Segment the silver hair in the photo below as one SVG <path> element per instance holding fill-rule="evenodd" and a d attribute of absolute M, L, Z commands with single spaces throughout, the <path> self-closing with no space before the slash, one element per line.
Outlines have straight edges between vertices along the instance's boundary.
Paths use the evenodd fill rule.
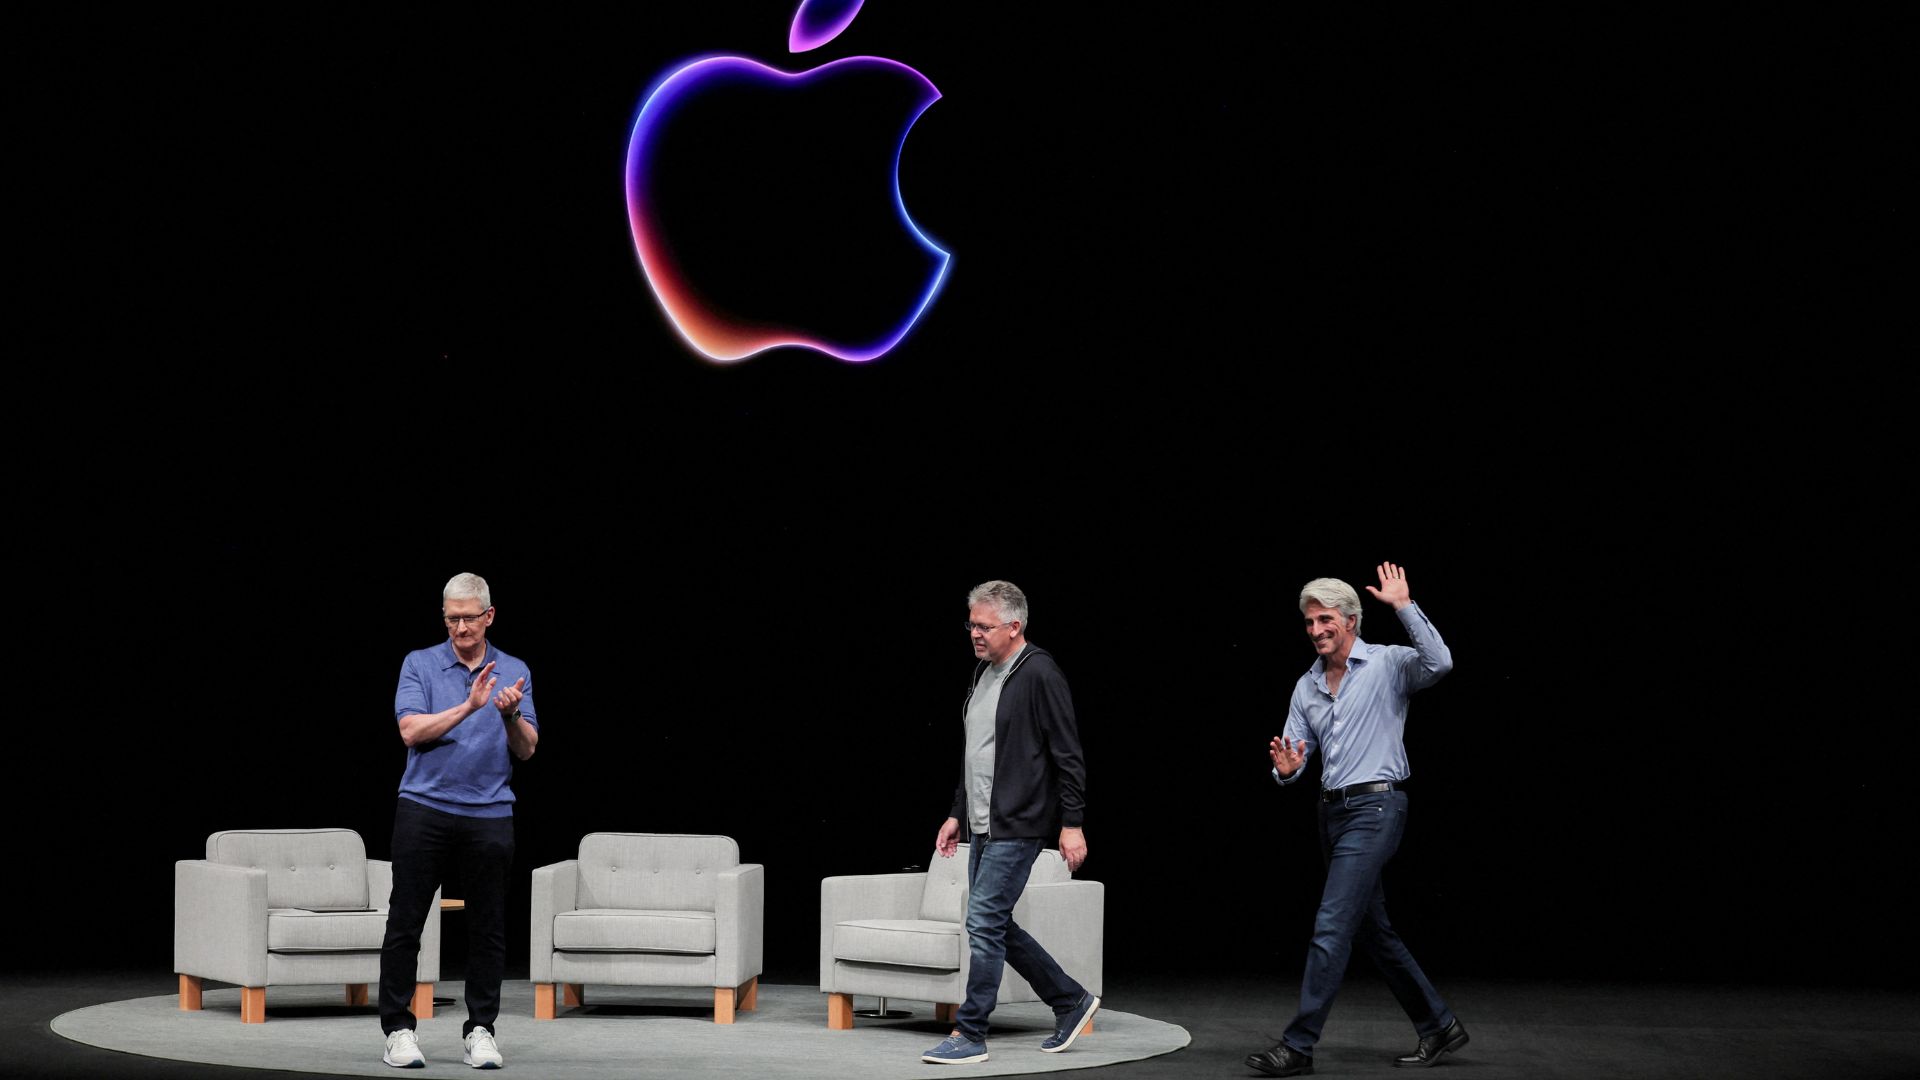
<path fill-rule="evenodd" d="M 460 573 L 451 578 L 443 590 L 443 600 L 476 599 L 482 604 L 483 610 L 492 607 L 488 583 L 478 575 L 470 573 Z"/>
<path fill-rule="evenodd" d="M 994 580 L 979 584 L 968 593 L 967 602 L 969 609 L 983 603 L 991 604 L 1003 620 L 1010 622 L 1020 622 L 1023 633 L 1028 625 L 1028 603 L 1024 592 L 1010 581 Z"/>
<path fill-rule="evenodd" d="M 1353 634 L 1358 635 L 1363 614 L 1359 596 L 1352 586 L 1342 580 L 1334 578 L 1317 578 L 1307 583 L 1302 589 L 1299 599 L 1299 607 L 1303 615 L 1311 602 L 1354 619 Z"/>

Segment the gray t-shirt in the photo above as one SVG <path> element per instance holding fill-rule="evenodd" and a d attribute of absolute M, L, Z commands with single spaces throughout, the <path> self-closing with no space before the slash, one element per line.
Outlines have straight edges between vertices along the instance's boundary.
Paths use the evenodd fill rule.
<path fill-rule="evenodd" d="M 995 759 L 997 706 L 1006 674 L 1025 647 L 1024 643 L 998 665 L 991 665 L 981 676 L 966 709 L 966 754 L 969 830 L 976 837 L 988 836 Z"/>

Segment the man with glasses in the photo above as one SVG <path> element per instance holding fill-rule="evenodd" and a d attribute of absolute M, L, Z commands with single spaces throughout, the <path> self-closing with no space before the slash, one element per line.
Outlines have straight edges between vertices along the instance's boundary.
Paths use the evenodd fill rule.
<path fill-rule="evenodd" d="M 1326 881 L 1306 960 L 1299 1011 L 1274 1047 L 1245 1059 L 1247 1067 L 1280 1078 L 1313 1072 L 1312 1055 L 1357 941 L 1381 972 L 1396 999 L 1414 1023 L 1419 1041 L 1414 1053 L 1394 1059 L 1397 1067 L 1427 1067 L 1468 1042 L 1467 1032 L 1432 985 L 1388 920 L 1381 878 L 1405 831 L 1408 802 L 1403 786 L 1410 772 L 1402 737 L 1411 694 L 1434 684 L 1452 669 L 1451 653 L 1430 621 L 1412 600 L 1404 568 L 1385 562 L 1377 568 L 1380 585 L 1367 591 L 1393 608 L 1413 647 L 1372 645 L 1359 638 L 1361 603 L 1355 590 L 1344 581 L 1325 577 L 1308 582 L 1298 597 L 1306 632 L 1318 658 L 1293 688 L 1284 731 L 1268 745 L 1275 780 L 1284 785 L 1299 780 L 1307 757 L 1317 754 L 1321 764 L 1319 823 Z"/>
<path fill-rule="evenodd" d="M 468 1015 L 463 1027 L 464 1063 L 477 1068 L 498 1068 L 502 1063 L 495 1036 L 505 958 L 505 895 L 514 851 L 512 761 L 530 759 L 540 738 L 528 666 L 488 643 L 485 636 L 495 617 L 487 582 L 475 574 L 458 574 L 443 589 L 443 621 L 449 640 L 406 656 L 395 696 L 395 717 L 408 753 L 396 807 L 392 847 L 393 885 L 382 956 L 379 1008 L 386 1045 L 383 1061 L 397 1067 L 424 1067 L 410 1004 L 415 986 L 420 939 L 435 892 L 450 875 L 464 889 L 469 940 L 465 993 Z"/>
<path fill-rule="evenodd" d="M 978 664 L 963 711 L 967 749 L 950 816 L 937 833 L 936 848 L 941 857 L 953 857 L 964 830 L 970 838 L 969 895 L 966 921 L 971 955 L 967 991 L 950 1037 L 923 1055 L 928 1063 L 959 1064 L 987 1061 L 986 1032 L 1006 964 L 1010 964 L 1055 1011 L 1057 1028 L 1038 1048 L 1050 1053 L 1068 1050 L 1101 1002 L 1071 978 L 1030 934 L 1013 922 L 1012 912 L 1027 883 L 1033 862 L 1047 841 L 1055 839 L 1070 870 L 1077 870 L 1088 854 L 1083 832 L 1085 772 L 1069 685 L 1050 655 L 1025 640 L 1028 606 L 1023 591 L 1008 581 L 989 581 L 970 591 L 967 629 Z"/>

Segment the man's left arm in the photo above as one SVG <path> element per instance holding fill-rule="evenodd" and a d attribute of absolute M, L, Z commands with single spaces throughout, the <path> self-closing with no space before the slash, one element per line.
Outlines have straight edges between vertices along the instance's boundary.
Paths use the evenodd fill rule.
<path fill-rule="evenodd" d="M 1058 848 L 1071 871 L 1076 871 L 1088 855 L 1083 829 L 1085 814 L 1085 767 L 1070 690 L 1056 669 L 1042 683 L 1038 699 L 1041 727 L 1058 782 L 1062 826 Z"/>
<path fill-rule="evenodd" d="M 531 677 L 528 671 L 512 684 L 500 690 L 496 695 L 493 702 L 505 724 L 510 752 L 518 760 L 526 761 L 534 754 L 539 738 L 539 732 L 532 694 Z"/>
<path fill-rule="evenodd" d="M 1413 662 L 1404 666 L 1403 671 L 1408 692 L 1415 691 L 1431 686 L 1452 669 L 1453 663 L 1450 651 L 1431 622 L 1410 598 L 1410 589 L 1404 568 L 1391 563 L 1381 563 L 1377 569 L 1380 587 L 1367 586 L 1368 592 L 1376 599 L 1391 605 L 1407 631 L 1416 654 Z"/>

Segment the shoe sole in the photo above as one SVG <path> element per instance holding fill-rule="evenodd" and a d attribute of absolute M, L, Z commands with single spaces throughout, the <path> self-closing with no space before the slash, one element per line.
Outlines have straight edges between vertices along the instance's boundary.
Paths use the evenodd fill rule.
<path fill-rule="evenodd" d="M 1278 1076 L 1283 1075 L 1263 1065 L 1257 1064 L 1250 1058 L 1244 1062 L 1246 1067 L 1270 1076 Z M 1315 1069 L 1311 1064 L 1298 1071 L 1284 1074 L 1288 1076 L 1312 1075 Z"/>
<path fill-rule="evenodd" d="M 424 1068 L 426 1064 L 424 1058 L 414 1060 L 407 1062 L 398 1062 L 383 1054 L 383 1062 L 390 1066 L 398 1068 Z"/>
<path fill-rule="evenodd" d="M 1041 1052 L 1052 1053 L 1063 1052 L 1070 1048 L 1092 1019 L 1100 1007 L 1101 999 L 1095 995 L 1092 1005 L 1075 1026 L 1064 1042 L 1056 1047 L 1040 1046 Z"/>
<path fill-rule="evenodd" d="M 966 1064 L 982 1062 L 988 1060 L 990 1055 L 985 1052 L 977 1056 L 962 1058 L 946 1058 L 923 1055 L 922 1061 L 926 1063 L 943 1064 Z"/>
<path fill-rule="evenodd" d="M 463 1057 L 463 1063 L 473 1068 L 486 1070 L 497 1069 L 502 1066 L 502 1062 L 475 1062 L 471 1057 Z"/>

